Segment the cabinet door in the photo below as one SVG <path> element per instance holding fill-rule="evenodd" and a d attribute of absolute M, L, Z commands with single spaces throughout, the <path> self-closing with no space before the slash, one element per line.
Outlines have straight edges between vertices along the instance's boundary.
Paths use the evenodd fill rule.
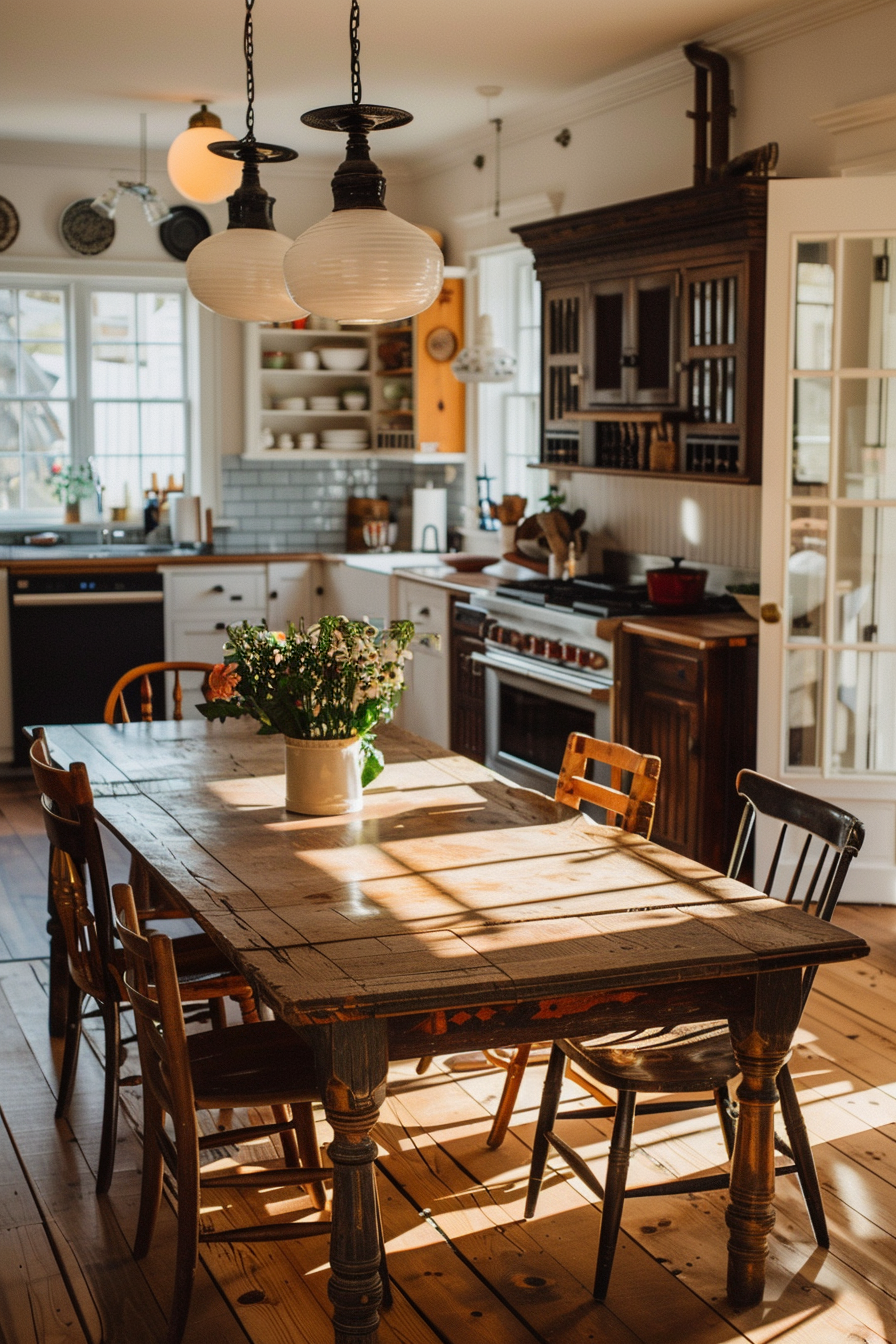
<path fill-rule="evenodd" d="M 399 618 L 412 620 L 416 626 L 412 647 L 413 658 L 406 666 L 406 684 L 397 719 L 400 726 L 448 749 L 450 738 L 450 687 L 448 642 L 449 624 L 449 595 L 446 590 L 406 579 L 398 579 L 397 584 Z"/>
<path fill-rule="evenodd" d="M 676 374 L 679 277 L 677 273 L 636 277 L 632 285 L 631 346 L 623 354 L 627 362 L 634 356 L 635 362 L 627 364 L 631 371 L 631 399 L 635 404 L 654 405 L 670 405 L 678 402 L 678 378 Z"/>
<path fill-rule="evenodd" d="M 318 606 L 317 617 L 324 614 L 341 614 L 352 620 L 365 619 L 380 627 L 390 622 L 390 605 L 389 600 L 390 578 L 388 574 L 354 567 L 342 562 L 325 562 L 320 566 L 321 580 L 317 586 L 316 599 Z"/>
<path fill-rule="evenodd" d="M 684 468 L 689 472 L 716 475 L 744 474 L 746 458 L 744 450 L 748 380 L 745 309 L 746 301 L 746 269 L 741 264 L 689 270 L 685 273 L 682 325 L 686 386 L 684 403 L 687 409 Z"/>
<path fill-rule="evenodd" d="M 476 760 L 483 761 L 485 752 L 485 699 L 484 670 L 481 664 L 474 662 L 471 655 L 484 649 L 483 640 L 453 633 L 451 641 L 451 734 L 450 745 L 452 750 Z"/>
<path fill-rule="evenodd" d="M 310 562 L 282 562 L 268 565 L 267 570 L 268 581 L 267 618 L 269 627 L 274 630 L 285 630 L 290 622 L 298 626 L 300 620 L 304 620 L 307 626 L 312 623 L 312 583 Z"/>
<path fill-rule="evenodd" d="M 631 392 L 627 361 L 634 358 L 634 335 L 631 310 L 631 282 L 627 277 L 592 284 L 589 289 L 588 365 L 586 383 L 586 401 L 589 406 L 604 406 L 621 405 L 630 400 Z"/>

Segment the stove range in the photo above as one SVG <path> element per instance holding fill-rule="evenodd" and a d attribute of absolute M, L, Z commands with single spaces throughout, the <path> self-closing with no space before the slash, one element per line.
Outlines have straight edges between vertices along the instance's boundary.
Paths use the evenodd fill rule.
<path fill-rule="evenodd" d="M 588 575 L 569 580 L 559 580 L 540 577 L 522 580 L 509 580 L 499 585 L 495 592 L 497 596 L 509 598 L 548 610 L 563 611 L 600 618 L 635 615 L 655 616 L 738 613 L 741 607 L 730 594 L 706 594 L 699 604 L 671 607 L 658 605 L 649 601 L 646 584 L 616 583 L 608 582 L 603 575 Z"/>

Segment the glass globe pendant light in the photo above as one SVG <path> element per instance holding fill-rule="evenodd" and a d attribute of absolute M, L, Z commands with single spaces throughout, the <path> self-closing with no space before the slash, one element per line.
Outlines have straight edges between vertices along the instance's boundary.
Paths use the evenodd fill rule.
<path fill-rule="evenodd" d="M 244 47 L 247 75 L 247 132 L 241 141 L 216 141 L 208 146 L 212 154 L 242 164 L 240 185 L 228 199 L 229 222 L 227 230 L 206 239 L 190 252 L 186 265 L 187 283 L 199 302 L 220 315 L 246 321 L 292 321 L 307 315 L 307 311 L 294 302 L 285 287 L 282 261 L 293 240 L 275 230 L 272 215 L 274 200 L 260 186 L 259 163 L 286 162 L 298 156 L 291 148 L 257 142 L 254 133 L 254 41 L 252 15 L 254 0 L 246 0 Z"/>
<path fill-rule="evenodd" d="M 440 293 L 443 281 L 443 257 L 433 240 L 423 231 L 388 211 L 384 204 L 386 182 L 380 168 L 371 160 L 367 135 L 374 130 L 396 128 L 412 121 L 411 114 L 396 108 L 362 104 L 358 30 L 360 16 L 358 0 L 351 0 L 350 23 L 352 103 L 316 109 L 301 116 L 307 126 L 348 134 L 346 157 L 332 179 L 334 209 L 327 217 L 301 234 L 285 256 L 284 271 L 287 288 L 295 300 L 313 313 L 347 323 L 372 324 L 405 319 L 430 307 Z"/>
<path fill-rule="evenodd" d="M 190 116 L 188 128 L 177 136 L 170 146 L 167 159 L 167 169 L 170 180 L 178 192 L 188 200 L 207 204 L 221 201 L 238 187 L 240 179 L 239 166 L 213 157 L 208 152 L 208 144 L 228 139 L 234 142 L 236 138 L 222 128 L 220 118 L 208 110 L 207 104 L 201 103 L 200 111 Z"/>

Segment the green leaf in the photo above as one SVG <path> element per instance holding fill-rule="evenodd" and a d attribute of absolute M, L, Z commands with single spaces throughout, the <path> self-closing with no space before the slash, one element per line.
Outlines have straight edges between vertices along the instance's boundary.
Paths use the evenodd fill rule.
<path fill-rule="evenodd" d="M 382 753 L 376 748 L 362 741 L 362 753 L 364 757 L 361 775 L 362 788 L 365 788 L 377 778 L 384 768 L 384 759 Z"/>
<path fill-rule="evenodd" d="M 246 712 L 243 706 L 237 703 L 222 701 L 213 701 L 197 705 L 197 709 L 205 718 L 211 721 L 242 717 Z"/>

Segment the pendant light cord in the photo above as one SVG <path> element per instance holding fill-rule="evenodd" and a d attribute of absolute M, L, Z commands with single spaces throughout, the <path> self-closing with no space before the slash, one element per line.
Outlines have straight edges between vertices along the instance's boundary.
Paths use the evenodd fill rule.
<path fill-rule="evenodd" d="M 359 33 L 360 15 L 359 0 L 351 0 L 350 21 L 351 75 L 352 95 L 352 103 L 356 106 L 361 103 L 362 93 L 360 66 L 360 46 Z"/>
<path fill-rule="evenodd" d="M 255 88 L 253 59 L 254 55 L 254 38 L 252 13 L 254 5 L 254 0 L 246 0 L 246 14 L 244 32 L 244 51 L 246 66 L 247 107 L 246 116 L 247 133 L 244 138 L 247 143 L 255 143 L 254 126 L 254 104 Z"/>

